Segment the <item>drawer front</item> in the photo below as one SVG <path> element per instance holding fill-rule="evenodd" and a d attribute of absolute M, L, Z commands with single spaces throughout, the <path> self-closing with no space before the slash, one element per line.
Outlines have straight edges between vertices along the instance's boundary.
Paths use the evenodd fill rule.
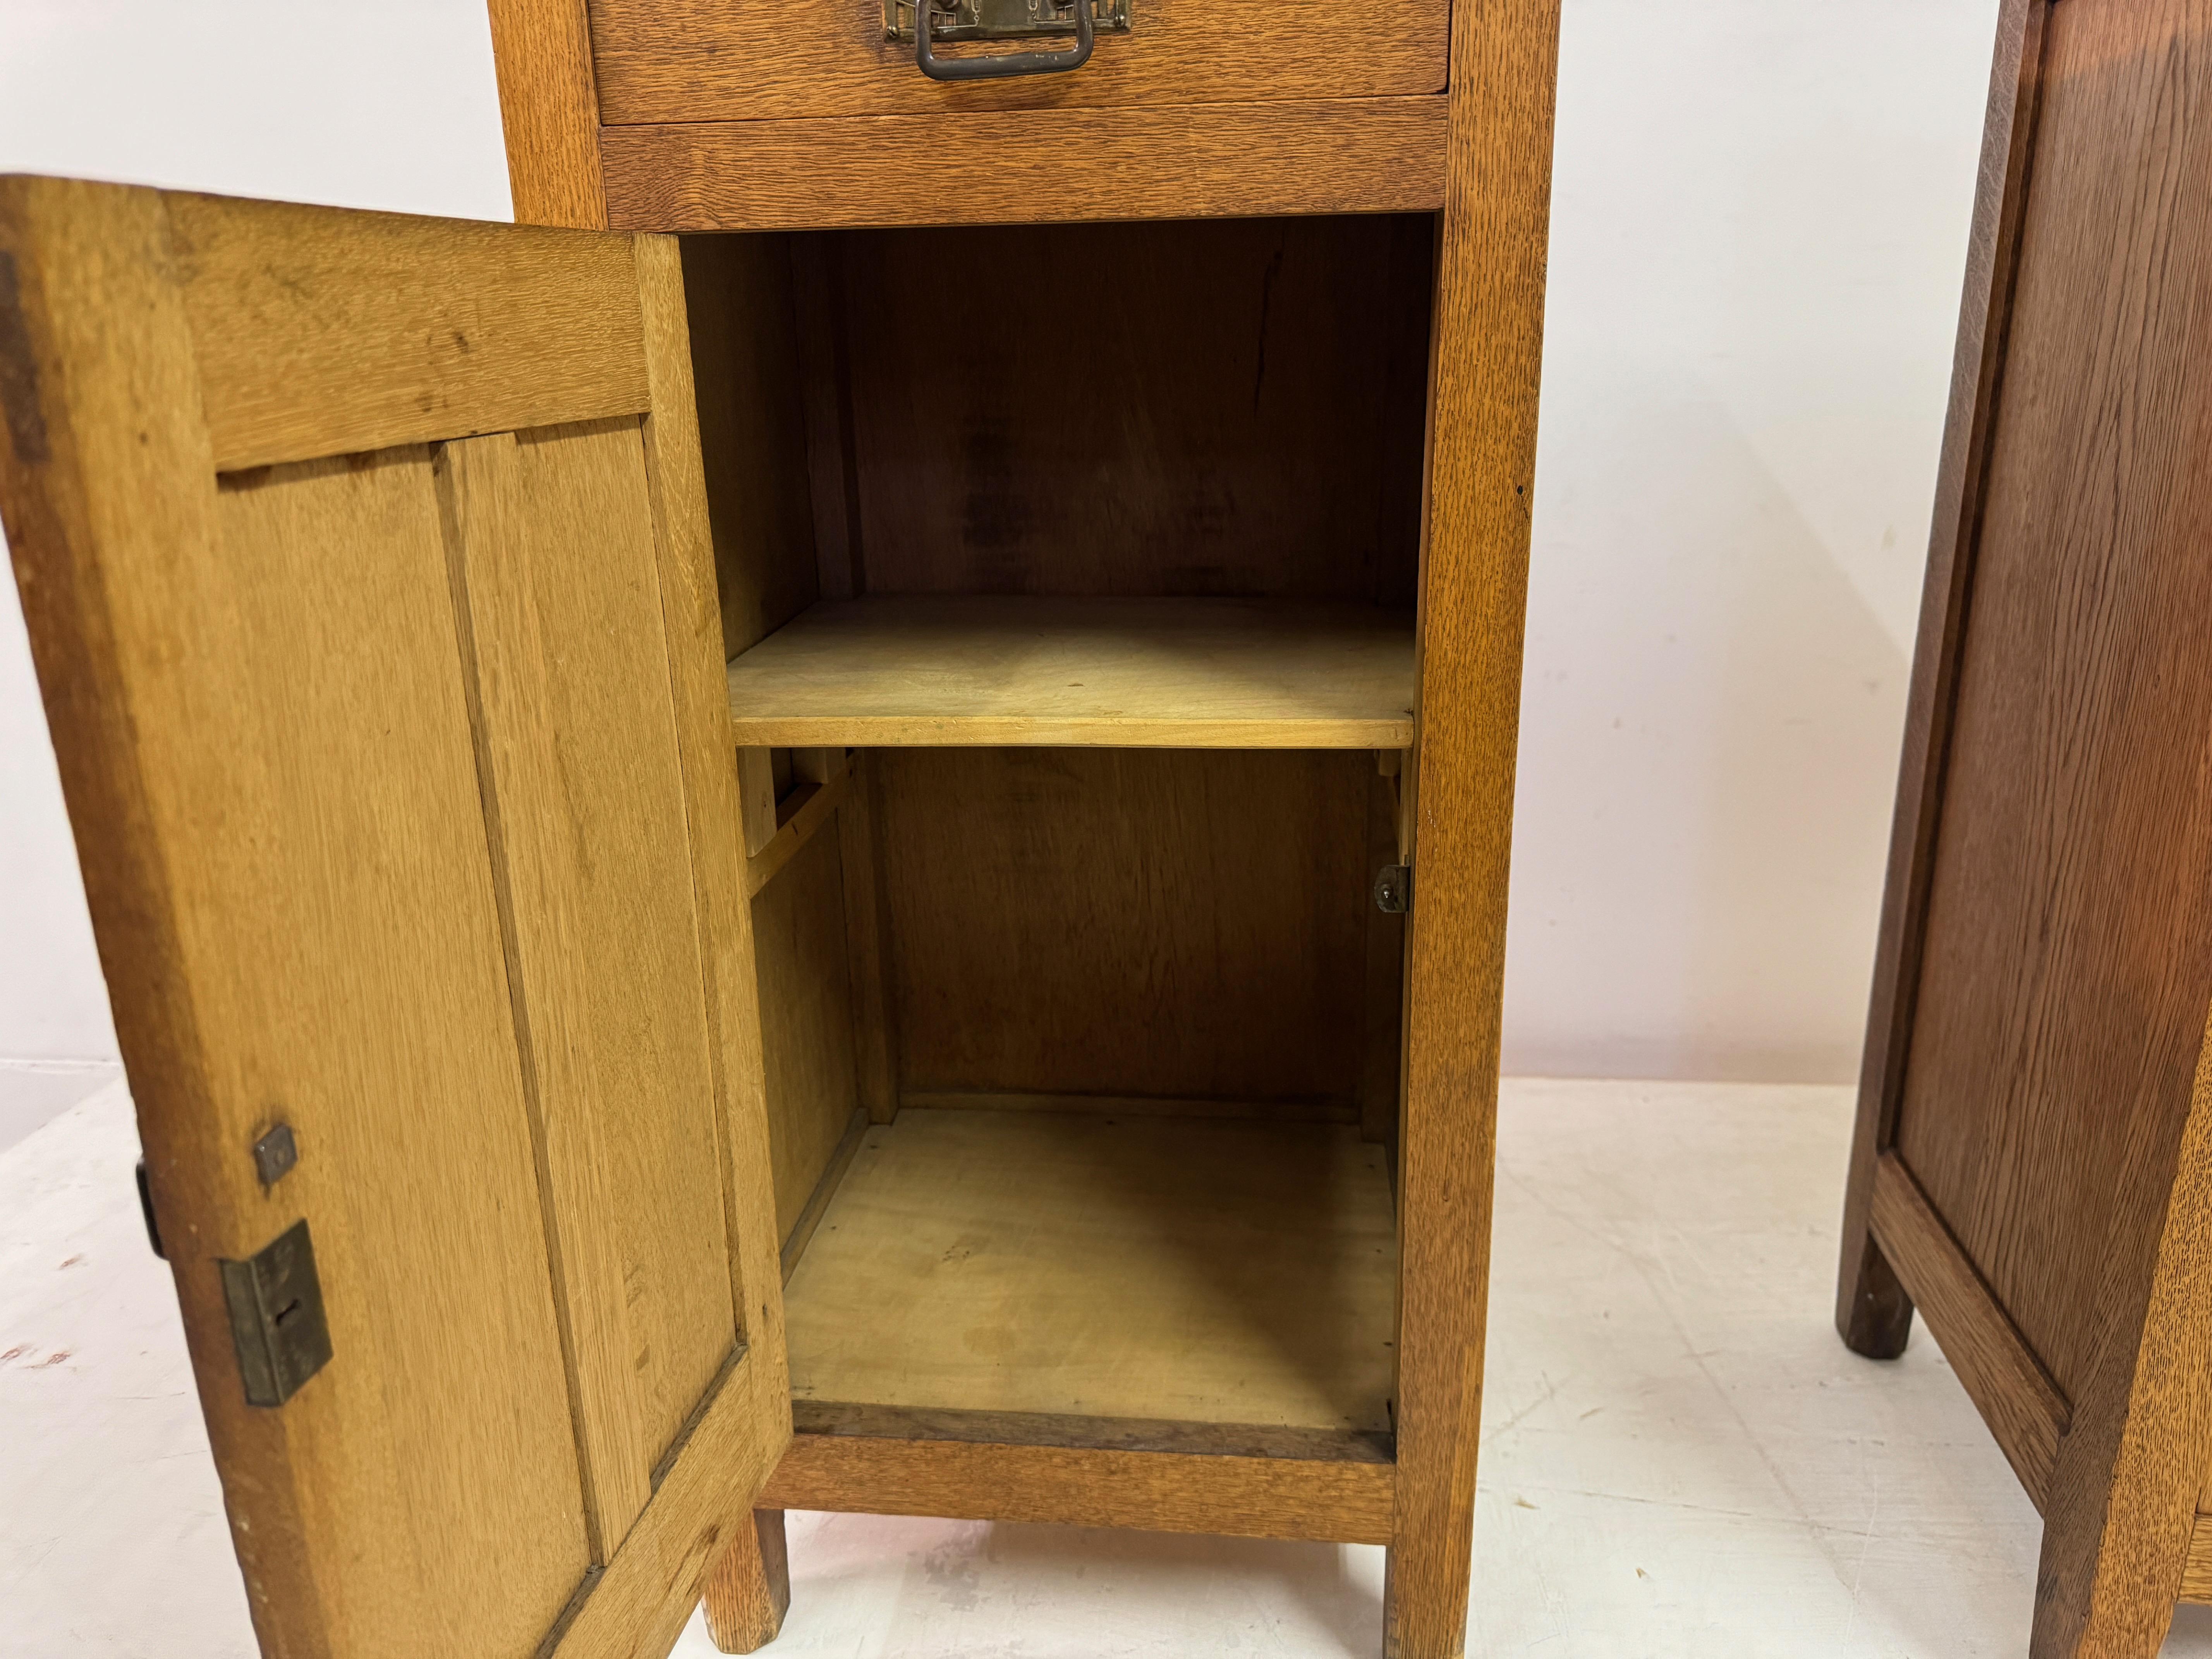
<path fill-rule="evenodd" d="M 1100 33 L 1091 60 L 1072 72 L 947 84 L 929 81 L 915 65 L 913 43 L 886 40 L 881 0 L 590 0 L 592 46 L 602 123 L 611 125 L 1066 106 L 1181 105 L 1437 93 L 1445 82 L 1449 0 L 1376 0 L 1356 14 L 1317 14 L 1312 7 L 1242 0 L 1133 0 L 1130 33 Z M 1065 40 L 994 45 L 992 51 L 1065 48 Z"/>

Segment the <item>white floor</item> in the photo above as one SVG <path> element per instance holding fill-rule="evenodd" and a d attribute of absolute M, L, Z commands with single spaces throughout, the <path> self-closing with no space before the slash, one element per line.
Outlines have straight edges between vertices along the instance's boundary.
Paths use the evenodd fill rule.
<path fill-rule="evenodd" d="M 1470 1655 L 1718 1659 L 2015 1659 L 2026 1651 L 2037 1518 L 1935 1346 L 1920 1333 L 1903 1361 L 1881 1365 L 1848 1355 L 1829 1328 L 1836 1218 L 1851 1108 L 1844 1090 L 1516 1081 L 1504 1103 Z M 135 1145 L 127 1099 L 112 1087 L 0 1154 L 0 1652 L 11 1659 L 212 1659 L 253 1651 L 165 1268 L 147 1252 L 131 1178 Z M 865 1517 L 793 1516 L 793 1608 L 775 1654 L 976 1659 L 1223 1655 L 1369 1659 L 1378 1650 L 1382 1552 L 1372 1548 Z M 2166 1654 L 2212 1659 L 2212 1610 L 2184 1609 Z M 696 1621 L 678 1651 L 701 1659 L 714 1651 Z"/>

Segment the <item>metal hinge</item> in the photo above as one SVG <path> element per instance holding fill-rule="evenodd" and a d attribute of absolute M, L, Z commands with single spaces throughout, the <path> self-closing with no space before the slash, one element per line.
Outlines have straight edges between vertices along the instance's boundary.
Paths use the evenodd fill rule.
<path fill-rule="evenodd" d="M 236 1354 L 248 1404 L 266 1407 L 282 1406 L 331 1358 L 332 1351 L 307 1222 L 304 1218 L 245 1261 L 218 1261 Z"/>
<path fill-rule="evenodd" d="M 1382 866 L 1376 875 L 1371 890 L 1377 908 L 1385 914 L 1401 915 L 1410 910 L 1413 886 L 1413 869 L 1409 863 Z"/>
<path fill-rule="evenodd" d="M 988 40 L 1073 35 L 1076 32 L 1076 0 L 928 0 L 933 41 Z M 1090 0 L 1096 32 L 1125 33 L 1131 30 L 1130 0 Z M 915 38 L 913 0 L 883 0 L 885 40 L 911 42 Z"/>

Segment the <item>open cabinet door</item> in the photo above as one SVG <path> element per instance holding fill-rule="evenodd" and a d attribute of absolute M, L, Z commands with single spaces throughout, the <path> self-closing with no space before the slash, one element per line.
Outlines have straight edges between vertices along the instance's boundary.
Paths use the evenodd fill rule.
<path fill-rule="evenodd" d="M 304 1656 L 659 1656 L 675 1642 L 715 1553 L 749 1534 L 750 1504 L 789 1438 L 789 1413 L 749 917 L 678 260 L 672 241 L 310 210 L 46 179 L 0 180 L 0 495 L 167 1248 L 257 1630 L 266 1652 Z"/>

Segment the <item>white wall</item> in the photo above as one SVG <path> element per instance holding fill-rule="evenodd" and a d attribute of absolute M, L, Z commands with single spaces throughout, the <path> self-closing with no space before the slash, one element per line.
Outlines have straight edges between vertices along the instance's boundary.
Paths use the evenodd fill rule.
<path fill-rule="evenodd" d="M 1855 1076 L 1995 24 L 1996 0 L 1863 0 L 1847 7 L 1796 0 L 1565 0 L 1547 324 L 1508 968 L 1506 1067 L 1532 1073 L 1828 1081 Z"/>
<path fill-rule="evenodd" d="M 208 0 L 189 6 L 150 0 L 0 0 L 0 171 L 56 173 L 342 204 L 498 219 L 510 213 L 486 11 L 478 0 Z M 0 1148 L 89 1092 L 115 1072 L 114 1037 L 13 581 L 0 601 Z"/>
<path fill-rule="evenodd" d="M 1849 1075 L 1857 1048 L 1996 0 L 1864 0 L 1849 9 L 1808 0 L 1565 0 L 1544 405 L 1508 994 L 1508 1066 L 1537 1073 L 1822 1080 Z M 337 204 L 498 218 L 508 212 L 487 21 L 477 0 L 9 0 L 0 9 L 0 166 Z M 114 1043 L 13 587 L 0 605 L 0 1145 L 81 1093 Z"/>

